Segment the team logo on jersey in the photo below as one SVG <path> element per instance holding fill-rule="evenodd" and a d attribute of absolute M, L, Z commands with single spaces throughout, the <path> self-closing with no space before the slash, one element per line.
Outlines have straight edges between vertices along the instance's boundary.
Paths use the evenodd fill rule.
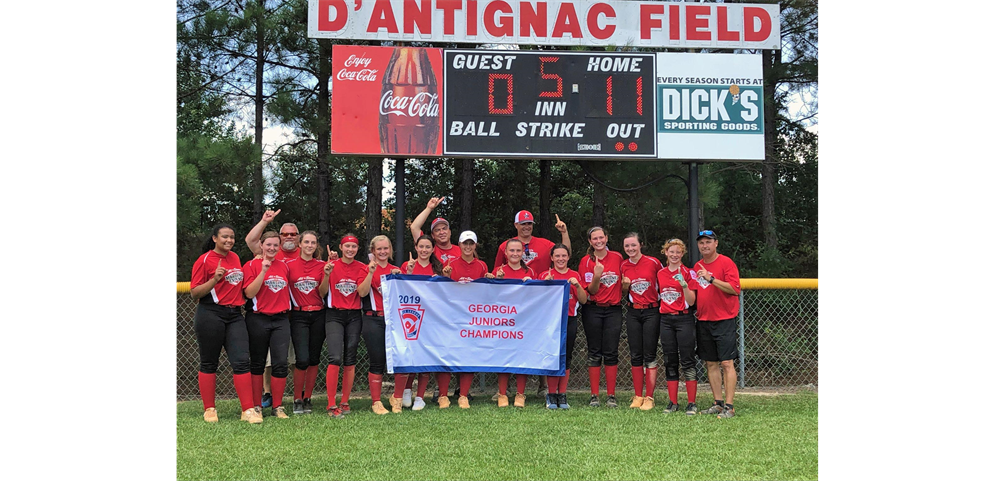
<path fill-rule="evenodd" d="M 301 279 L 294 283 L 294 287 L 299 291 L 305 294 L 310 294 L 319 284 L 316 280 L 310 277 L 302 277 Z"/>
<path fill-rule="evenodd" d="M 399 313 L 403 329 L 405 339 L 411 341 L 417 340 L 419 334 L 425 311 L 420 304 L 400 304 Z"/>
<path fill-rule="evenodd" d="M 650 284 L 648 281 L 640 279 L 639 281 L 633 282 L 630 286 L 630 290 L 641 296 L 650 286 Z"/>
<path fill-rule="evenodd" d="M 461 277 L 456 281 L 462 284 L 464 284 L 472 282 L 474 279 L 469 277 L 463 276 L 465 277 Z"/>
<path fill-rule="evenodd" d="M 669 305 L 680 299 L 681 293 L 675 289 L 671 287 L 667 287 L 662 289 L 659 296 L 660 300 L 667 303 Z"/>
<path fill-rule="evenodd" d="M 587 272 L 584 274 L 585 282 L 589 284 L 590 283 L 593 281 L 593 273 L 591 272 Z"/>
<path fill-rule="evenodd" d="M 343 279 L 335 284 L 335 289 L 339 291 L 343 296 L 348 296 L 355 292 L 358 287 L 354 280 L 348 279 Z"/>
<path fill-rule="evenodd" d="M 453 259 L 457 256 L 452 256 L 448 254 L 444 254 L 441 256 L 441 260 L 444 265 L 449 259 Z"/>
<path fill-rule="evenodd" d="M 278 276 L 270 276 L 264 281 L 264 285 L 268 287 L 274 293 L 278 292 L 283 289 L 287 286 L 286 280 Z"/>
<path fill-rule="evenodd" d="M 602 275 L 599 282 L 607 287 L 611 287 L 619 280 L 619 276 L 613 272 L 607 272 Z"/>
<path fill-rule="evenodd" d="M 691 271 L 692 278 L 697 281 L 699 285 L 703 288 L 707 288 L 711 283 L 703 277 L 701 276 L 697 276 L 697 274 L 693 271 Z"/>
<path fill-rule="evenodd" d="M 243 273 L 240 269 L 236 268 L 227 272 L 224 278 L 229 284 L 233 285 L 237 285 L 241 283 L 243 279 Z"/>
<path fill-rule="evenodd" d="M 522 254 L 522 261 L 523 261 L 527 264 L 531 262 L 536 258 L 538 257 L 538 255 L 536 251 L 532 250 Z"/>

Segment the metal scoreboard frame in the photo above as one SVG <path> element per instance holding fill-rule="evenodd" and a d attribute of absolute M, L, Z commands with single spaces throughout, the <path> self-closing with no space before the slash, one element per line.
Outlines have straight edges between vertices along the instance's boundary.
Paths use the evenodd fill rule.
<path fill-rule="evenodd" d="M 552 158 L 571 159 L 658 160 L 656 64 L 657 54 L 646 52 L 593 52 L 461 49 L 443 49 L 443 91 L 442 154 L 449 157 Z M 482 104 L 484 77 L 487 84 L 487 105 Z"/>

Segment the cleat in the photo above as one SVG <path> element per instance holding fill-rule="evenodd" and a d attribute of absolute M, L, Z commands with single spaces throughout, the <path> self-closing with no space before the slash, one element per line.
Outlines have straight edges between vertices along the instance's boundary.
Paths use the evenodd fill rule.
<path fill-rule="evenodd" d="M 567 397 L 565 393 L 560 393 L 557 395 L 558 407 L 560 409 L 569 409 L 570 407 L 568 403 L 567 402 Z"/>
<path fill-rule="evenodd" d="M 667 414 L 675 412 L 679 410 L 679 404 L 678 404 L 668 401 L 668 406 L 664 409 L 664 413 L 668 413 Z"/>
<path fill-rule="evenodd" d="M 721 413 L 717 415 L 718 420 L 719 419 L 726 418 L 731 418 L 735 416 L 735 410 L 733 409 L 728 408 L 728 406 L 723 406 L 723 409 Z"/>
<path fill-rule="evenodd" d="M 598 397 L 598 395 L 592 395 L 590 399 L 589 406 L 592 407 L 600 407 L 600 403 Z"/>
<path fill-rule="evenodd" d="M 438 399 L 438 404 L 440 409 L 450 408 L 450 401 L 448 397 L 449 396 L 440 396 Z"/>
<path fill-rule="evenodd" d="M 343 415 L 347 415 L 351 413 L 351 411 L 350 407 L 348 403 L 343 403 L 341 406 L 341 412 Z"/>
<path fill-rule="evenodd" d="M 696 404 L 692 402 L 693 403 L 689 403 L 686 407 L 685 413 L 689 416 L 693 416 L 697 414 L 698 410 Z"/>
<path fill-rule="evenodd" d="M 524 408 L 525 406 L 525 402 L 526 398 L 525 394 L 516 394 L 514 402 L 514 406 L 520 408 Z"/>
<path fill-rule="evenodd" d="M 616 397 L 613 395 L 608 395 L 606 401 L 606 407 L 611 408 L 616 408 L 618 407 Z"/>
<path fill-rule="evenodd" d="M 652 410 L 655 406 L 655 402 L 654 398 L 650 397 L 644 397 L 642 405 L 640 406 L 640 410 L 647 411 Z"/>
<path fill-rule="evenodd" d="M 340 419 L 344 418 L 344 416 L 340 408 L 336 406 L 331 408 L 327 409 L 328 416 L 336 419 Z"/>
<path fill-rule="evenodd" d="M 271 409 L 271 415 L 278 418 L 283 419 L 289 419 L 289 416 L 285 413 L 285 409 L 282 405 Z"/>
<path fill-rule="evenodd" d="M 643 397 L 637 395 L 633 397 L 632 402 L 629 407 L 632 408 L 641 408 L 641 407 L 643 403 Z"/>
<path fill-rule="evenodd" d="M 415 397 L 413 402 L 412 409 L 413 411 L 417 411 L 421 410 L 425 408 L 426 404 L 422 397 Z"/>
<path fill-rule="evenodd" d="M 404 389 L 402 395 L 402 406 L 408 408 L 412 407 L 412 389 Z"/>
<path fill-rule="evenodd" d="M 272 397 L 271 393 L 264 393 L 262 396 L 262 400 L 261 407 L 265 408 L 270 407 L 271 407 L 272 403 Z"/>
<path fill-rule="evenodd" d="M 402 413 L 402 406 L 403 400 L 400 398 L 396 398 L 390 395 L 389 402 L 391 406 L 391 413 Z"/>
<path fill-rule="evenodd" d="M 554 393 L 549 393 L 545 395 L 546 409 L 559 409 L 558 402 L 558 394 Z"/>
<path fill-rule="evenodd" d="M 251 408 L 242 412 L 240 420 L 245 421 L 251 424 L 260 424 L 264 421 L 261 415 L 255 408 Z"/>
<path fill-rule="evenodd" d="M 300 414 L 304 414 L 304 404 L 302 400 L 298 399 L 294 400 L 293 407 L 293 412 L 295 415 Z"/>
<path fill-rule="evenodd" d="M 704 414 L 721 414 L 723 410 L 723 406 L 716 402 L 713 402 L 713 404 L 710 408 L 705 411 L 704 410 Z"/>
<path fill-rule="evenodd" d="M 218 417 L 217 413 L 216 408 L 212 407 L 206 409 L 203 416 L 205 421 L 211 423 L 218 423 Z"/>
<path fill-rule="evenodd" d="M 507 407 L 508 405 L 508 397 L 505 395 L 500 395 L 499 393 L 498 397 L 497 402 L 498 407 Z"/>
<path fill-rule="evenodd" d="M 380 415 L 384 415 L 390 413 L 383 405 L 381 401 L 375 401 L 372 405 L 372 410 L 375 414 Z"/>
<path fill-rule="evenodd" d="M 312 413 L 312 406 L 311 399 L 306 397 L 303 401 L 303 412 L 304 414 L 308 414 Z"/>
<path fill-rule="evenodd" d="M 460 396 L 458 399 L 458 406 L 463 409 L 468 409 L 470 408 L 469 399 L 467 396 Z"/>

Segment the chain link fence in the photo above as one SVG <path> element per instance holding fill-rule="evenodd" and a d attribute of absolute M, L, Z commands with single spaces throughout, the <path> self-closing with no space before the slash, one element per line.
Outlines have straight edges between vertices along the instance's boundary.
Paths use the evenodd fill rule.
<path fill-rule="evenodd" d="M 740 387 L 788 389 L 818 384 L 818 283 L 801 280 L 782 280 L 773 287 L 744 278 L 740 303 L 740 356 L 736 363 L 738 370 Z M 193 322 L 197 302 L 178 287 L 177 302 L 177 400 L 199 400 L 198 373 L 199 357 Z M 571 375 L 568 388 L 572 390 L 587 390 L 589 384 L 586 367 L 587 345 L 582 322 L 579 327 L 571 364 Z M 619 393 L 632 389 L 632 380 L 629 373 L 630 359 L 626 330 L 623 325 L 619 349 L 619 368 L 617 387 Z M 222 352 L 217 379 L 217 398 L 236 398 L 226 353 Z M 354 390 L 358 395 L 368 393 L 367 376 L 369 361 L 364 340 L 359 345 Z M 471 390 L 472 394 L 489 397 L 497 388 L 497 374 L 476 374 Z M 327 349 L 323 347 L 321 364 L 314 394 L 319 396 L 326 392 L 324 369 L 328 362 Z M 526 393 L 536 393 L 540 379 L 531 375 Z M 663 354 L 659 347 L 657 359 L 660 364 L 658 387 L 663 385 Z M 394 377 L 388 374 L 384 379 L 384 393 L 389 395 Z M 698 361 L 698 380 L 708 382 L 703 363 Z M 426 392 L 428 397 L 436 387 L 433 375 Z M 288 378 L 287 397 L 292 393 L 292 382 Z M 457 376 L 453 376 L 450 393 L 455 389 Z M 509 389 L 514 390 L 514 380 L 509 383 Z M 606 380 L 602 374 L 602 389 Z"/>

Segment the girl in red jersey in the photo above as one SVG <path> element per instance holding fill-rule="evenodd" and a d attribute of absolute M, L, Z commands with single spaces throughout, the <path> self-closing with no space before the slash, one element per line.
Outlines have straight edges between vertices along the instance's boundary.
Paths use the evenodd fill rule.
<path fill-rule="evenodd" d="M 431 276 L 442 275 L 443 264 L 435 254 L 435 242 L 431 237 L 423 235 L 415 241 L 415 249 L 418 254 L 418 258 L 414 259 L 409 252 L 409 260 L 404 266 L 405 272 L 410 275 L 424 275 Z M 412 386 L 417 374 L 409 373 L 402 397 L 402 407 L 410 407 L 415 411 L 424 409 L 425 405 L 423 397 L 429 381 L 430 373 L 417 373 L 418 385 L 418 390 L 412 403 Z"/>
<path fill-rule="evenodd" d="M 486 275 L 489 278 L 530 280 L 536 277 L 535 271 L 521 260 L 524 252 L 524 245 L 521 240 L 514 238 L 505 242 L 505 253 L 506 263 L 495 267 L 493 274 Z M 498 373 L 498 396 L 497 403 L 498 407 L 508 407 L 507 389 L 510 373 Z M 524 392 L 528 377 L 524 374 L 516 374 L 516 393 L 514 407 L 525 407 L 525 396 Z"/>
<path fill-rule="evenodd" d="M 326 373 L 326 382 L 328 393 L 327 413 L 331 417 L 340 419 L 350 412 L 348 401 L 354 381 L 357 352 L 362 329 L 361 302 L 357 287 L 368 274 L 367 264 L 355 261 L 355 257 L 359 249 L 359 240 L 352 234 L 347 234 L 341 240 L 339 245 L 342 255 L 338 260 L 326 263 L 322 282 L 319 286 L 319 292 L 326 300 L 325 330 L 329 361 Z M 335 404 L 340 369 L 342 373 L 342 389 L 341 406 Z M 327 249 L 331 258 L 331 248 Z"/>
<path fill-rule="evenodd" d="M 606 407 L 617 408 L 615 392 L 617 374 L 618 350 L 622 323 L 621 300 L 621 266 L 623 259 L 621 254 L 609 250 L 607 246 L 608 238 L 603 228 L 596 226 L 588 230 L 589 247 L 587 256 L 581 259 L 578 271 L 583 277 L 582 281 L 589 294 L 589 301 L 582 311 L 582 320 L 588 344 L 588 366 L 591 394 L 590 407 L 599 407 L 600 367 L 604 362 L 607 385 Z"/>
<path fill-rule="evenodd" d="M 631 369 L 635 394 L 629 408 L 638 408 L 642 410 L 651 410 L 655 405 L 654 396 L 657 374 L 656 356 L 660 325 L 660 319 L 657 286 L 657 274 L 663 267 L 659 260 L 651 256 L 643 255 L 641 251 L 643 244 L 637 232 L 629 232 L 623 239 L 623 248 L 629 258 L 622 262 L 622 294 L 627 294 L 630 307 L 626 312 L 625 321 L 631 357 Z M 642 395 L 645 380 L 645 396 Z"/>
<path fill-rule="evenodd" d="M 317 233 L 313 231 L 306 231 L 300 235 L 300 257 L 287 260 L 292 308 L 290 315 L 291 337 L 296 356 L 296 362 L 293 377 L 294 399 L 293 410 L 295 414 L 312 413 L 311 397 L 316 381 L 322 347 L 325 337 L 324 329 L 325 323 L 324 302 L 317 288 L 323 277 L 323 270 L 325 263 L 321 261 Z"/>
<path fill-rule="evenodd" d="M 588 299 L 587 293 L 580 281 L 581 276 L 578 272 L 567 267 L 570 255 L 570 249 L 565 244 L 555 244 L 551 250 L 551 258 L 553 267 L 539 276 L 545 280 L 567 280 L 570 284 L 570 294 L 568 308 L 568 320 L 566 344 L 566 368 L 564 376 L 547 376 L 547 386 L 546 405 L 548 409 L 569 409 L 565 393 L 570 374 L 570 368 L 578 325 L 577 310 L 577 305 L 586 303 Z"/>
<path fill-rule="evenodd" d="M 371 394 L 373 413 L 380 415 L 388 413 L 381 400 L 383 375 L 386 371 L 386 355 L 384 306 L 381 290 L 381 281 L 383 276 L 393 273 L 400 273 L 399 269 L 388 263 L 393 257 L 392 244 L 386 236 L 378 235 L 371 240 L 369 250 L 374 255 L 367 268 L 368 272 L 358 287 L 358 292 L 362 299 L 363 308 L 362 333 L 370 358 L 368 377 Z M 393 413 L 401 413 L 401 393 L 406 380 L 406 374 L 395 374 L 395 384 L 394 395 L 389 398 Z"/>
<path fill-rule="evenodd" d="M 458 239 L 461 250 L 461 257 L 454 259 L 450 259 L 446 264 L 443 270 L 443 275 L 459 282 L 469 282 L 489 275 L 486 264 L 478 258 L 476 253 L 477 237 L 473 231 L 463 231 Z M 473 373 L 460 373 L 459 377 L 460 389 L 461 394 L 458 399 L 458 404 L 461 408 L 466 409 L 470 408 L 468 395 L 472 382 Z M 450 373 L 437 373 L 437 381 L 440 391 L 440 396 L 438 400 L 440 408 L 445 408 L 449 406 L 448 394 L 448 385 L 451 377 Z"/>
<path fill-rule="evenodd" d="M 665 412 L 670 413 L 678 410 L 678 391 L 679 373 L 683 373 L 688 396 L 687 415 L 697 414 L 696 397 L 697 384 L 696 333 L 696 320 L 693 314 L 689 312 L 689 307 L 695 304 L 697 286 L 696 275 L 682 264 L 681 260 L 686 252 L 685 244 L 680 239 L 671 239 L 664 244 L 661 250 L 668 262 L 667 266 L 658 272 L 657 279 L 660 303 L 660 340 L 663 350 L 669 402 Z"/>
<path fill-rule="evenodd" d="M 262 416 L 254 409 L 250 374 L 249 339 L 241 309 L 244 302 L 242 291 L 243 272 L 237 254 L 231 251 L 235 241 L 234 229 L 225 223 L 213 227 L 212 235 L 203 246 L 204 253 L 194 263 L 191 276 L 191 297 L 199 300 L 194 319 L 194 328 L 197 340 L 200 360 L 198 382 L 205 411 L 204 418 L 206 422 L 219 422 L 215 405 L 216 375 L 222 346 L 226 352 L 233 371 L 233 381 L 242 411 L 241 420 L 256 424 L 263 422 Z"/>
<path fill-rule="evenodd" d="M 288 373 L 287 359 L 290 340 L 290 326 L 288 313 L 291 306 L 289 286 L 289 272 L 285 263 L 274 259 L 280 248 L 280 235 L 274 231 L 268 231 L 260 237 L 263 257 L 250 260 L 242 267 L 245 274 L 245 297 L 251 300 L 251 309 L 247 309 L 246 324 L 249 340 L 253 398 L 257 410 L 261 413 L 263 386 L 263 375 L 266 363 L 267 351 L 271 354 L 273 404 L 271 409 L 272 415 L 278 418 L 288 418 L 282 405 L 282 400 Z"/>

